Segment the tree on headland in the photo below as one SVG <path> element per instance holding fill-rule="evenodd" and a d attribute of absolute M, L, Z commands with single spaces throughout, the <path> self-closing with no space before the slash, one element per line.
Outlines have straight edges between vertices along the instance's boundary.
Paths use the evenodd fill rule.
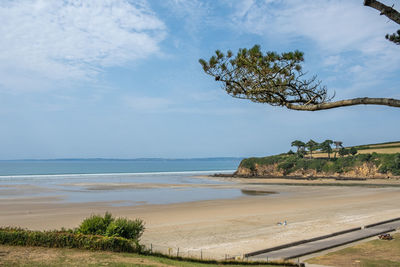
<path fill-rule="evenodd" d="M 305 144 L 308 149 L 310 153 L 310 160 L 312 157 L 312 152 L 316 150 L 317 149 L 319 144 L 313 140 L 311 139 Z"/>
<path fill-rule="evenodd" d="M 378 1 L 374 0 L 364 0 L 364 6 L 368 6 L 377 10 L 380 11 L 380 15 L 384 15 L 391 20 L 397 23 L 398 24 L 400 24 L 400 14 L 397 10 L 393 9 L 394 5 L 391 7 L 384 4 Z M 390 34 L 386 34 L 386 39 L 398 45 L 400 45 L 400 30 L 398 30 L 397 33 Z"/>
<path fill-rule="evenodd" d="M 296 140 L 291 143 L 292 148 L 293 146 L 297 147 L 297 154 L 300 154 L 303 150 L 304 152 L 305 144 L 305 143 L 299 140 Z"/>
<path fill-rule="evenodd" d="M 330 159 L 330 155 L 332 152 L 333 151 L 331 146 L 333 143 L 333 141 L 331 140 L 326 140 L 320 144 L 321 151 L 326 153 L 328 154 L 328 158 Z"/>
<path fill-rule="evenodd" d="M 334 95 L 329 95 L 326 87 L 321 85 L 321 81 L 317 80 L 316 76 L 309 78 L 305 78 L 306 74 L 302 69 L 301 64 L 304 60 L 302 52 L 298 51 L 282 53 L 268 52 L 264 54 L 261 50 L 259 45 L 256 45 L 250 49 L 240 49 L 235 56 L 231 50 L 225 54 L 218 50 L 215 53 L 208 61 L 201 59 L 199 61 L 202 66 L 205 73 L 213 77 L 216 81 L 221 83 L 222 88 L 230 95 L 235 98 L 244 99 L 259 103 L 267 103 L 273 106 L 280 106 L 295 110 L 308 111 L 315 111 L 362 104 L 369 105 L 382 105 L 396 107 L 400 107 L 400 100 L 389 98 L 370 98 L 366 97 L 341 100 L 332 102 Z"/>
<path fill-rule="evenodd" d="M 341 149 L 340 147 L 339 154 L 341 157 L 348 155 L 350 153 L 349 149 L 347 149 L 343 147 Z"/>
<path fill-rule="evenodd" d="M 334 156 L 334 158 L 336 158 L 336 154 L 339 149 L 339 148 L 343 148 L 343 142 L 341 141 L 333 141 L 333 145 L 334 144 L 336 148 Z"/>

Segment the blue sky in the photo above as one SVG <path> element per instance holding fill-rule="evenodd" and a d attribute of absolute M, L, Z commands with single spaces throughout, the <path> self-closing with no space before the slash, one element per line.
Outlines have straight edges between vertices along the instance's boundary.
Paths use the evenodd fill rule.
<path fill-rule="evenodd" d="M 290 150 L 290 142 L 296 139 L 322 141 L 326 139 L 341 140 L 347 145 L 400 140 L 400 109 L 377 106 L 359 106 L 315 112 L 302 112 L 230 98 L 211 77 L 203 73 L 197 59 L 210 57 L 216 49 L 231 50 L 260 44 L 263 50 L 281 52 L 299 49 L 305 53 L 304 69 L 319 77 L 337 99 L 366 96 L 400 98 L 400 47 L 385 40 L 383 35 L 396 31 L 398 26 L 372 9 L 362 5 L 363 0 L 245 0 L 241 1 L 229 0 L 137 0 L 54 0 L 5 0 L 0 2 L 0 126 L 0 159 L 94 157 L 120 158 L 157 157 L 177 158 L 227 156 L 261 156 L 284 152 Z M 399 3 L 387 0 L 383 2 L 389 5 Z"/>

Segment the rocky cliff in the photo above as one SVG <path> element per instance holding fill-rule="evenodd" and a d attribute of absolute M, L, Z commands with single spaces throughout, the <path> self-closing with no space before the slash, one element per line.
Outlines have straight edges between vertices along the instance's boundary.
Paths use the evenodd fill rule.
<path fill-rule="evenodd" d="M 350 178 L 393 178 L 400 179 L 400 175 L 394 175 L 389 171 L 384 173 L 380 170 L 380 166 L 375 164 L 371 162 L 365 162 L 358 165 L 352 166 L 348 166 L 339 172 L 330 171 L 326 171 L 309 168 L 306 169 L 302 168 L 296 168 L 288 173 L 283 167 L 282 169 L 282 163 L 278 163 L 266 164 L 255 163 L 249 167 L 244 164 L 240 164 L 240 165 L 235 173 L 236 176 L 245 177 L 302 177 L 306 178 L 313 177 L 327 177 Z"/>

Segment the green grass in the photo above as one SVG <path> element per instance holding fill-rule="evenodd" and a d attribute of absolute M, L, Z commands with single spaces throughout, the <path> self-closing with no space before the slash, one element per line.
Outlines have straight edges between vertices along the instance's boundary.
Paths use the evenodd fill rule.
<path fill-rule="evenodd" d="M 0 246 L 0 252 L 9 249 L 12 255 L 8 255 L 8 257 L 0 257 L 0 266 L 37 266 L 41 267 L 54 266 L 119 266 L 180 266 L 184 267 L 229 266 L 250 266 L 239 262 L 229 264 L 208 263 L 193 262 L 171 259 L 165 257 L 149 256 L 132 253 L 122 253 L 102 252 L 86 251 L 75 249 L 45 248 L 23 247 L 8 247 Z M 271 267 L 277 265 L 265 264 L 254 264 L 253 266 L 260 266 Z M 29 255 L 36 255 L 35 259 L 29 258 Z"/>
<path fill-rule="evenodd" d="M 354 147 L 358 147 L 373 146 L 381 145 L 394 144 L 400 144 L 400 141 L 393 141 L 389 142 L 378 143 L 372 144 L 367 144 L 356 146 Z"/>
<path fill-rule="evenodd" d="M 356 149 L 359 150 L 376 149 L 382 150 L 387 149 L 394 148 L 398 148 L 400 147 L 400 143 L 399 145 L 395 145 L 382 147 L 378 147 L 364 146 L 355 146 Z"/>
<path fill-rule="evenodd" d="M 349 266 L 353 264 L 356 266 L 396 266 L 400 266 L 400 234 L 395 234 L 393 240 L 374 240 L 356 245 L 357 246 L 350 247 L 307 260 L 308 263 L 332 266 Z"/>

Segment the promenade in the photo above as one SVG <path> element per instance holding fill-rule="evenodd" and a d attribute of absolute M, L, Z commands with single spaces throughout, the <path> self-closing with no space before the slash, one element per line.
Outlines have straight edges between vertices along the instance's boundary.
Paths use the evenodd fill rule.
<path fill-rule="evenodd" d="M 288 244 L 286 246 L 279 246 L 275 248 L 266 249 L 266 253 L 259 252 L 249 253 L 249 259 L 256 260 L 274 260 L 281 259 L 286 260 L 300 257 L 325 250 L 340 246 L 385 233 L 392 232 L 399 228 L 400 228 L 400 217 L 392 222 L 382 223 L 375 225 L 370 225 L 360 229 L 324 238 L 314 238 L 318 240 L 301 243 L 303 242 L 296 242 L 292 244 L 294 245 Z"/>

